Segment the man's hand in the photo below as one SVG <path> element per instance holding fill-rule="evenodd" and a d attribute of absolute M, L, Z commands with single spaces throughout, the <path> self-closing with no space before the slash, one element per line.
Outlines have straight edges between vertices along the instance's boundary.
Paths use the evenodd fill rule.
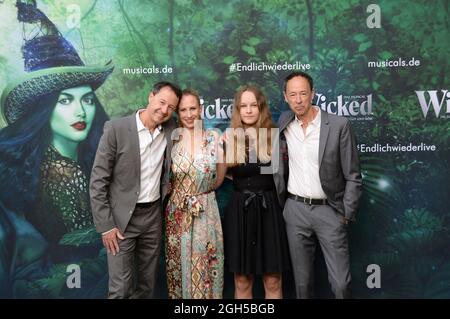
<path fill-rule="evenodd" d="M 345 225 L 348 225 L 350 220 L 344 217 L 343 216 L 341 223 Z"/>
<path fill-rule="evenodd" d="M 115 256 L 119 251 L 119 247 L 117 237 L 121 240 L 125 239 L 125 238 L 118 228 L 115 228 L 110 231 L 102 235 L 102 240 L 104 245 L 107 250 L 108 253 L 112 253 Z"/>

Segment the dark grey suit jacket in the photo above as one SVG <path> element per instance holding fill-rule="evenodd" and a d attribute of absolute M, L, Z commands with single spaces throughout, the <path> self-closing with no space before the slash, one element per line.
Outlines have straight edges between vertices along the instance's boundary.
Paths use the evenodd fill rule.
<path fill-rule="evenodd" d="M 358 205 L 362 190 L 362 179 L 360 171 L 360 167 L 355 138 L 350 125 L 346 118 L 327 113 L 323 111 L 321 113 L 321 121 L 319 145 L 319 174 L 322 187 L 326 195 L 330 206 L 334 208 L 347 219 L 354 221 Z M 280 133 L 280 143 L 281 155 L 285 164 L 284 179 L 287 184 L 289 164 L 288 160 L 288 149 L 284 131 L 289 123 L 294 120 L 295 115 L 292 111 L 287 111 L 281 114 L 279 121 Z"/>
<path fill-rule="evenodd" d="M 136 122 L 136 113 L 123 118 L 105 122 L 104 131 L 100 141 L 91 173 L 90 186 L 91 207 L 97 232 L 102 233 L 116 227 L 123 233 L 129 222 L 139 196 L 140 184 L 140 170 L 141 164 L 139 146 L 139 141 Z M 171 134 L 176 125 L 175 120 L 172 118 L 162 125 L 167 143 L 161 178 L 161 200 L 163 204 L 169 191 L 169 175 L 171 163 L 171 156 L 172 143 Z"/>

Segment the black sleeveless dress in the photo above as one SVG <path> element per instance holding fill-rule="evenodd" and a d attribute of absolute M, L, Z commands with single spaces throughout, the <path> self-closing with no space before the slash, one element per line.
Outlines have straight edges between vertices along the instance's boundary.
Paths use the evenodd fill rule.
<path fill-rule="evenodd" d="M 285 225 L 272 174 L 260 174 L 260 167 L 271 164 L 250 163 L 231 168 L 234 190 L 225 212 L 224 219 L 224 242 L 225 266 L 229 271 L 244 274 L 262 274 L 270 272 L 281 272 L 290 268 L 290 260 Z"/>

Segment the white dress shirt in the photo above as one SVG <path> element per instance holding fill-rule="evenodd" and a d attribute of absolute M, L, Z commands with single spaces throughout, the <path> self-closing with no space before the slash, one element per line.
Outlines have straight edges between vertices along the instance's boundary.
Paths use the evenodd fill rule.
<path fill-rule="evenodd" d="M 302 122 L 295 115 L 295 120 L 288 124 L 285 130 L 285 135 L 288 147 L 289 165 L 288 192 L 292 194 L 307 198 L 322 199 L 326 199 L 326 195 L 321 186 L 319 174 L 319 141 L 320 137 L 321 111 L 317 106 L 312 106 L 318 111 L 314 119 L 308 125 L 306 129 L 306 133 L 303 132 Z"/>
<path fill-rule="evenodd" d="M 161 124 L 154 130 L 153 134 L 145 127 L 140 118 L 139 115 L 143 110 L 139 110 L 136 114 L 137 129 L 139 140 L 140 162 L 141 160 L 140 171 L 140 187 L 139 196 L 137 202 L 142 203 L 153 202 L 160 198 L 160 181 L 161 177 L 165 151 L 167 143 Z"/>
<path fill-rule="evenodd" d="M 160 180 L 162 172 L 162 167 L 164 159 L 164 154 L 167 143 L 161 125 L 155 129 L 153 134 L 145 127 L 139 116 L 143 109 L 136 111 L 136 122 L 139 141 L 140 163 L 140 188 L 139 192 L 138 203 L 143 203 L 152 202 L 160 198 Z M 102 233 L 103 236 L 109 233 L 114 229 L 112 229 Z"/>

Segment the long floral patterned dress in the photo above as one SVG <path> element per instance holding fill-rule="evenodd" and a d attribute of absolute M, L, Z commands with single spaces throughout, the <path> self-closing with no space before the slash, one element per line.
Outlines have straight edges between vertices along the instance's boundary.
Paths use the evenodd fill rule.
<path fill-rule="evenodd" d="M 172 151 L 172 192 L 165 212 L 166 230 L 166 266 L 169 298 L 176 299 L 222 299 L 223 283 L 223 266 L 224 258 L 222 229 L 218 207 L 213 188 L 216 180 L 216 138 L 210 131 L 204 136 L 200 151 L 192 157 L 179 143 L 175 144 Z"/>

